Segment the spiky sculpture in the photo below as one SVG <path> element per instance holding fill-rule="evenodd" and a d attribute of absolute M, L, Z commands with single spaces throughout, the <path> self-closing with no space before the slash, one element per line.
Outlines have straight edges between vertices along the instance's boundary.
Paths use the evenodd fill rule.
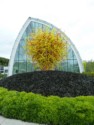
<path fill-rule="evenodd" d="M 30 34 L 30 35 L 26 40 L 26 48 L 28 57 L 34 62 L 38 65 L 41 70 L 53 70 L 58 63 L 63 60 L 64 60 L 67 54 L 67 47 L 66 49 L 67 43 L 64 41 L 63 41 L 60 33 L 58 33 L 54 30 L 48 31 L 50 30 L 41 31 L 43 30 L 38 30 L 37 32 Z"/>

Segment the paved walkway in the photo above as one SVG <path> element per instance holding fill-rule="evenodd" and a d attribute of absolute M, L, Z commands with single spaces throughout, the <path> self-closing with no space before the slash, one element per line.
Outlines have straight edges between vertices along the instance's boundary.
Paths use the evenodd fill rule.
<path fill-rule="evenodd" d="M 0 125 L 41 125 L 39 124 L 31 123 L 20 121 L 22 120 L 17 120 L 5 118 L 1 116 L 0 117 Z"/>

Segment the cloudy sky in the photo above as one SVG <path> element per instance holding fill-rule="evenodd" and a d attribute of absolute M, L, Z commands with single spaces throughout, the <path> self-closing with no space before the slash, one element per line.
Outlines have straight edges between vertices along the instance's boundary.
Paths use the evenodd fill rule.
<path fill-rule="evenodd" d="M 80 54 L 82 59 L 85 60 L 94 60 L 94 0 L 0 0 L 0 57 L 3 57 L 10 58 L 11 53 L 13 45 L 18 34 L 23 24 L 24 24 L 28 17 L 32 17 L 41 19 L 53 24 L 59 28 L 66 33 L 66 34 L 72 41 L 74 43 Z"/>

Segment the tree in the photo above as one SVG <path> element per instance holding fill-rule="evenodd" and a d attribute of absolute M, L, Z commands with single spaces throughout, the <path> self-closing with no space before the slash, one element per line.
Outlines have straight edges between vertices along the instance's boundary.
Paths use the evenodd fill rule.
<path fill-rule="evenodd" d="M 26 51 L 29 58 L 30 59 L 39 66 L 41 70 L 50 70 L 54 69 L 57 64 L 61 61 L 65 59 L 67 54 L 67 44 L 66 42 L 62 40 L 61 34 L 57 32 L 54 30 L 49 30 L 51 31 L 47 30 L 43 31 L 42 30 L 38 30 L 37 32 L 30 34 L 30 35 L 26 40 L 26 50 L 28 51 Z"/>
<path fill-rule="evenodd" d="M 9 62 L 9 59 L 2 57 L 0 57 L 0 65 L 5 66 L 7 66 Z"/>
<path fill-rule="evenodd" d="M 84 65 L 85 72 L 94 72 L 94 61 L 92 60 L 88 60 L 90 61 L 83 61 L 83 65 Z"/>

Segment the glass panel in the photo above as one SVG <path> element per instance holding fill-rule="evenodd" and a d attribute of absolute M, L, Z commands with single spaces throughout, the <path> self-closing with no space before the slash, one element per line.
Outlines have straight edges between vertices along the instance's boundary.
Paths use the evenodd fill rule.
<path fill-rule="evenodd" d="M 72 49 L 69 49 L 68 52 L 68 59 L 73 59 L 73 53 Z"/>
<path fill-rule="evenodd" d="M 35 22 L 32 22 L 32 32 L 35 32 Z"/>
<path fill-rule="evenodd" d="M 76 59 L 76 56 L 74 52 L 71 47 L 69 47 L 68 52 L 68 59 Z"/>
<path fill-rule="evenodd" d="M 20 46 L 19 53 L 20 54 L 24 54 L 25 52 L 24 48 L 22 47 L 24 46 Z"/>
<path fill-rule="evenodd" d="M 78 61 L 76 60 L 74 60 L 74 72 L 80 72 L 79 69 Z"/>
<path fill-rule="evenodd" d="M 19 44 L 18 51 L 18 59 L 19 61 L 24 60 L 25 62 L 26 58 L 26 53 L 24 49 L 25 43 L 26 42 L 23 42 L 19 41 L 22 43 Z M 23 43 L 24 43 L 24 44 L 23 45 Z"/>
<path fill-rule="evenodd" d="M 24 55 L 20 54 L 19 55 L 19 61 L 26 61 L 26 55 L 22 54 Z"/>
<path fill-rule="evenodd" d="M 15 57 L 15 61 L 18 61 L 18 52 L 17 50 Z"/>
<path fill-rule="evenodd" d="M 50 27 L 49 27 L 45 25 L 42 26 L 43 31 L 46 31 L 44 30 L 49 29 L 50 31 Z"/>
<path fill-rule="evenodd" d="M 41 28 L 42 30 L 42 24 L 40 22 L 38 26 L 40 30 Z"/>
<path fill-rule="evenodd" d="M 79 67 L 74 67 L 74 72 L 80 73 L 78 72 L 80 72 Z"/>
<path fill-rule="evenodd" d="M 31 62 L 27 62 L 27 72 L 31 72 L 32 70 L 32 63 Z"/>
<path fill-rule="evenodd" d="M 22 61 L 20 61 L 19 64 L 19 73 L 21 73 L 26 72 L 26 62 Z"/>
<path fill-rule="evenodd" d="M 68 61 L 66 60 L 67 61 L 63 61 L 62 64 L 62 69 L 63 71 L 67 71 L 68 69 Z"/>
<path fill-rule="evenodd" d="M 26 29 L 26 31 L 27 37 L 32 31 L 31 25 L 30 24 Z"/>
<path fill-rule="evenodd" d="M 73 52 L 73 58 L 76 59 L 77 59 L 75 54 Z"/>
<path fill-rule="evenodd" d="M 68 60 L 68 71 L 69 71 L 73 72 L 74 70 L 73 64 L 73 60 Z"/>
<path fill-rule="evenodd" d="M 18 67 L 18 65 L 19 67 L 18 62 L 15 61 L 13 67 L 13 74 L 15 74 L 19 73 L 19 71 Z"/>
<path fill-rule="evenodd" d="M 24 48 L 25 44 L 25 39 L 22 38 L 20 41 L 20 46 L 23 46 Z"/>
<path fill-rule="evenodd" d="M 22 38 L 25 39 L 27 35 L 26 32 L 26 30 L 23 34 Z"/>
<path fill-rule="evenodd" d="M 37 23 L 35 23 L 35 28 L 38 29 L 39 28 L 39 24 Z"/>
<path fill-rule="evenodd" d="M 78 67 L 78 63 L 77 60 L 74 60 L 74 66 L 77 67 Z"/>

